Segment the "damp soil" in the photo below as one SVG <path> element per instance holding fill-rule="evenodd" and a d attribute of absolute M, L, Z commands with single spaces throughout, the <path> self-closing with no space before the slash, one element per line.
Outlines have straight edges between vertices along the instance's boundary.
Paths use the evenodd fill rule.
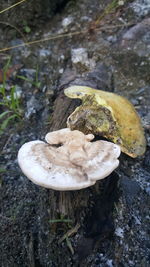
<path fill-rule="evenodd" d="M 0 49 L 21 44 L 32 40 L 47 39 L 49 40 L 0 52 L 0 85 L 4 86 L 4 69 L 10 56 L 11 58 L 7 73 L 7 79 L 5 84 L 7 98 L 11 93 L 11 89 L 14 85 L 18 96 L 21 119 L 13 119 L 0 135 L 0 210 L 0 261 L 2 267 L 34 266 L 38 267 L 73 266 L 103 267 L 107 266 L 132 267 L 146 267 L 150 264 L 149 251 L 150 247 L 149 235 L 150 173 L 150 82 L 149 78 L 150 68 L 150 33 L 149 6 L 148 1 L 128 1 L 123 5 L 114 9 L 108 14 L 103 16 L 97 26 L 96 22 L 111 1 L 102 1 L 78 0 L 76 1 L 68 1 L 52 13 L 50 17 L 36 16 L 36 23 L 31 23 L 34 18 L 28 20 L 25 26 L 30 27 L 30 32 L 26 32 L 27 28 L 16 25 L 17 29 L 5 23 L 0 25 Z M 86 85 L 98 89 L 114 92 L 128 98 L 134 105 L 142 121 L 147 141 L 147 151 L 142 157 L 133 159 L 123 154 L 121 155 L 119 168 L 107 178 L 99 182 L 93 187 L 73 192 L 59 192 L 43 188 L 35 185 L 24 176 L 17 163 L 17 153 L 23 143 L 38 139 L 43 140 L 47 131 L 60 129 L 66 126 L 66 119 L 80 102 L 71 100 L 64 96 L 63 91 L 69 84 Z M 0 106 L 1 113 L 9 109 L 5 106 Z M 58 36 L 50 40 L 49 36 Z M 75 36 L 70 34 L 76 32 Z"/>

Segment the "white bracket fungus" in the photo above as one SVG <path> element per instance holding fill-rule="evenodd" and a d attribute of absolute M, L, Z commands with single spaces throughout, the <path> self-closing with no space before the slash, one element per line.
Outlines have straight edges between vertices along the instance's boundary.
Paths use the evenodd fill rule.
<path fill-rule="evenodd" d="M 118 158 L 120 154 L 120 148 L 118 145 L 105 141 L 101 141 L 89 142 L 94 139 L 94 135 L 92 134 L 85 135 L 81 132 L 77 130 L 72 131 L 67 128 L 57 131 L 48 133 L 45 138 L 47 143 L 38 140 L 25 143 L 20 149 L 18 155 L 18 162 L 24 174 L 34 183 L 44 187 L 62 191 L 71 190 L 76 190 L 88 187 L 94 185 L 96 181 L 106 177 L 118 166 L 119 162 Z"/>

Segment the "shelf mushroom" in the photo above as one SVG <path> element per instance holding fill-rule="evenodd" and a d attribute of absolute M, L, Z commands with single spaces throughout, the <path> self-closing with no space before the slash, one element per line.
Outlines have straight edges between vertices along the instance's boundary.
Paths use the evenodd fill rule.
<path fill-rule="evenodd" d="M 76 85 L 78 86 L 70 86 L 64 90 L 65 95 L 71 98 L 78 98 L 82 100 L 82 104 L 76 108 L 72 114 L 68 118 L 67 123 L 68 127 L 72 130 L 79 130 L 86 134 L 89 133 L 93 133 L 96 135 L 102 136 L 115 143 L 121 146 L 121 151 L 134 158 L 140 156 L 144 154 L 146 149 L 146 142 L 142 125 L 139 117 L 133 105 L 125 98 L 121 96 L 114 93 L 94 89 L 89 87 Z"/>
<path fill-rule="evenodd" d="M 96 181 L 107 177 L 112 171 L 118 167 L 119 163 L 120 148 L 118 145 L 105 141 L 99 141 L 91 142 L 94 138 L 94 134 L 88 134 L 86 135 L 77 130 L 72 131 L 68 128 L 48 133 L 45 138 L 46 142 L 37 140 L 26 143 L 21 147 L 18 153 L 18 162 L 24 174 L 34 183 L 44 187 L 62 191 L 72 190 L 76 190 L 88 187 L 94 185 Z"/>

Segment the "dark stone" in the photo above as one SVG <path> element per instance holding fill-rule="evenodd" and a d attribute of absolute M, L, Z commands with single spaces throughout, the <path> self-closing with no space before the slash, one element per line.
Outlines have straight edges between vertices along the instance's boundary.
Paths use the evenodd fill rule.
<path fill-rule="evenodd" d="M 143 162 L 143 166 L 146 170 L 150 172 L 150 148 L 148 148 L 145 154 L 145 156 Z"/>
<path fill-rule="evenodd" d="M 111 68 L 107 67 L 104 63 L 99 63 L 93 70 L 85 74 L 84 77 L 80 78 L 75 78 L 74 81 L 71 82 L 70 85 L 77 85 L 84 86 L 88 86 L 92 88 L 102 90 L 111 91 L 113 90 L 112 85 L 112 73 Z"/>
<path fill-rule="evenodd" d="M 122 177 L 122 180 L 121 178 L 120 182 L 123 192 L 124 195 L 128 205 L 130 205 L 134 202 L 135 198 L 138 194 L 140 191 L 140 185 L 135 181 L 131 180 L 131 179 L 126 177 Z"/>
<path fill-rule="evenodd" d="M 36 0 L 36 4 L 34 0 L 29 0 L 31 1 L 26 1 L 15 7 L 1 14 L 1 21 L 7 22 L 17 26 L 19 25 L 19 28 L 24 26 L 24 22 L 29 26 L 38 26 L 38 22 L 40 25 L 40 20 L 47 20 L 53 16 L 53 15 L 61 10 L 69 0 L 46 0 L 40 1 L 42 0 Z M 0 11 L 1 11 L 10 6 L 14 4 L 14 0 L 10 0 L 9 3 L 4 0 L 1 0 L 0 7 Z"/>
<path fill-rule="evenodd" d="M 89 238 L 83 237 L 79 240 L 75 253 L 76 251 L 75 257 L 74 255 L 74 259 L 77 263 L 77 261 L 81 263 L 81 261 L 82 261 L 92 252 L 94 244 L 94 240 L 93 238 Z"/>
<path fill-rule="evenodd" d="M 144 35 L 146 35 L 150 28 L 150 18 L 147 18 L 145 19 L 141 22 L 132 27 L 124 34 L 122 38 L 121 45 L 123 47 L 125 47 L 132 44 L 130 43 L 135 44 L 137 41 L 142 39 Z"/>

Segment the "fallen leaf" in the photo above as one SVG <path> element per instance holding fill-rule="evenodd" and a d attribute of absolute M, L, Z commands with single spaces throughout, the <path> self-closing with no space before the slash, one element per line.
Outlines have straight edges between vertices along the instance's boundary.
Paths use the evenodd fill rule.
<path fill-rule="evenodd" d="M 9 68 L 8 69 L 6 72 L 6 80 L 10 80 L 9 79 L 16 70 L 20 69 L 22 65 L 21 64 L 17 64 Z M 4 70 L 2 69 L 0 69 L 0 82 L 1 84 L 4 80 Z"/>

